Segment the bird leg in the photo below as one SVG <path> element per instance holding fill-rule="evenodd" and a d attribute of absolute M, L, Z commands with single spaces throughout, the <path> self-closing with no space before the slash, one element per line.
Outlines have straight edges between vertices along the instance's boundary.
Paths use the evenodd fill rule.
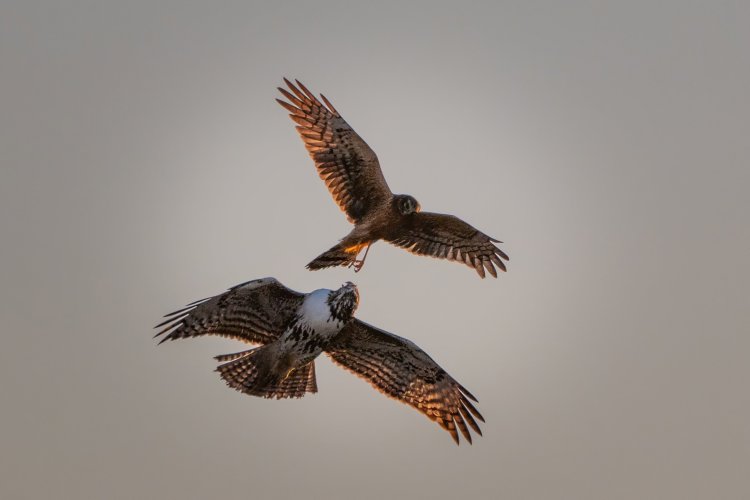
<path fill-rule="evenodd" d="M 363 256 L 362 259 L 358 259 L 351 263 L 349 267 L 353 267 L 355 272 L 359 272 L 363 266 L 368 252 L 371 244 L 371 242 L 367 244 L 367 245 Z"/>

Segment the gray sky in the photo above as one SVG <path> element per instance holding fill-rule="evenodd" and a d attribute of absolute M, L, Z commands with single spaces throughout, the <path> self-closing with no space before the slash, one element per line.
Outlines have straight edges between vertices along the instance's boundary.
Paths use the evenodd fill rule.
<path fill-rule="evenodd" d="M 280 2 L 27 2 L 0 5 L 0 311 L 5 336 L 0 358 L 0 498 L 304 498 L 738 499 L 750 496 L 749 302 L 750 208 L 750 9 L 741 2 L 688 2 L 418 3 Z M 242 345 L 214 338 L 154 345 L 151 328 L 164 313 L 243 281 L 271 275 L 302 292 L 355 280 L 361 291 L 359 318 L 417 342 L 475 395 L 487 421 L 474 445 L 456 447 L 445 432 L 411 409 L 388 399 L 323 358 L 318 363 L 319 393 L 296 401 L 271 401 L 248 397 L 227 389 L 214 372 L 213 355 L 240 350 Z M 327 193 L 285 113 L 273 100 L 283 75 L 300 78 L 315 92 L 323 92 L 377 153 L 391 188 L 416 196 L 425 210 L 453 213 L 500 240 L 511 258 L 508 274 L 482 281 L 468 268 L 408 254 L 382 243 L 374 245 L 362 273 L 339 269 L 310 273 L 303 266 L 351 228 Z"/>

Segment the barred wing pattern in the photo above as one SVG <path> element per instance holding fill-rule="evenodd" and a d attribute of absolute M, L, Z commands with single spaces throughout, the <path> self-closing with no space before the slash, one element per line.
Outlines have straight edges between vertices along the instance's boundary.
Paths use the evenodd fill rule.
<path fill-rule="evenodd" d="M 404 223 L 394 227 L 386 240 L 415 254 L 462 262 L 476 270 L 480 277 L 485 278 L 485 268 L 493 277 L 497 277 L 496 267 L 506 272 L 506 266 L 502 259 L 509 260 L 508 256 L 492 243 L 500 241 L 490 237 L 455 216 L 425 212 L 418 212 L 406 218 Z"/>
<path fill-rule="evenodd" d="M 422 350 L 412 342 L 357 320 L 353 319 L 327 347 L 326 352 L 335 362 L 370 382 L 373 387 L 393 398 L 408 404 L 424 414 L 450 433 L 455 442 L 459 443 L 458 429 L 468 442 L 473 442 L 467 424 L 478 434 L 482 434 L 475 417 L 484 423 L 484 418 L 472 404 L 470 400 L 477 401 L 471 393 L 459 384 Z"/>
<path fill-rule="evenodd" d="M 317 168 L 319 175 L 324 181 L 335 201 L 351 223 L 355 223 L 374 208 L 388 201 L 392 195 L 383 175 L 375 153 L 347 123 L 325 97 L 320 95 L 326 105 L 322 104 L 306 87 L 297 80 L 295 85 L 285 78 L 284 80 L 291 92 L 281 88 L 277 88 L 289 102 L 276 98 L 277 102 L 290 112 L 290 118 L 298 124 L 296 128 Z"/>
<path fill-rule="evenodd" d="M 304 295 L 289 289 L 273 278 L 263 278 L 238 285 L 219 295 L 195 302 L 182 309 L 166 315 L 167 319 L 155 328 L 163 328 L 154 337 L 164 336 L 160 342 L 204 335 L 216 335 L 234 339 L 253 344 L 267 344 L 280 336 L 304 299 Z"/>

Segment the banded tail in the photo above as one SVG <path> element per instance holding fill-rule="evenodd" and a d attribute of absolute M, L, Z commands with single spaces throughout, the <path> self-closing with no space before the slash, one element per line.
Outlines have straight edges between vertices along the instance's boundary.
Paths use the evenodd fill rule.
<path fill-rule="evenodd" d="M 315 270 L 337 266 L 353 266 L 356 262 L 356 258 L 360 250 L 366 246 L 364 244 L 345 247 L 343 242 L 336 245 L 327 251 L 317 257 L 305 266 L 311 270 Z"/>
<path fill-rule="evenodd" d="M 215 356 L 218 361 L 223 362 L 216 370 L 228 386 L 247 394 L 268 398 L 301 398 L 308 392 L 313 393 L 317 392 L 317 386 L 315 373 L 314 360 L 309 363 L 286 374 L 286 370 L 280 369 L 277 362 L 274 345 L 268 345 L 245 351 L 227 355 Z"/>

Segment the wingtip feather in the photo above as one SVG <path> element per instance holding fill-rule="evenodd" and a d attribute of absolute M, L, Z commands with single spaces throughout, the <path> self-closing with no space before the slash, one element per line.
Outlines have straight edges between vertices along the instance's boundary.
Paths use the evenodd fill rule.
<path fill-rule="evenodd" d="M 337 115 L 335 116 L 340 116 L 339 112 L 336 109 L 326 97 L 321 93 L 320 96 L 325 104 L 333 114 Z"/>

